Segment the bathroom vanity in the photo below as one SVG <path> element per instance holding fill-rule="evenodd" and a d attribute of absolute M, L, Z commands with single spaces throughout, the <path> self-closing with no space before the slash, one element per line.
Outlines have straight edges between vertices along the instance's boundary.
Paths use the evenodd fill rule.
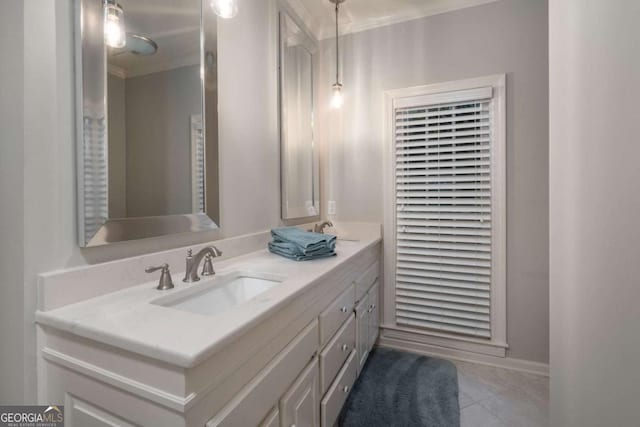
<path fill-rule="evenodd" d="M 377 338 L 381 242 L 380 226 L 375 224 L 341 236 L 334 257 L 298 263 L 267 252 L 268 231 L 214 242 L 224 256 L 207 265 L 209 274 L 214 267 L 218 274 L 190 283 L 183 283 L 186 248 L 41 275 L 38 291 L 38 402 L 64 404 L 67 427 L 141 426 L 333 426 Z M 158 21 L 155 14 L 128 1 L 105 3 L 101 0 L 74 1 L 78 211 L 78 242 L 81 247 L 110 245 L 119 242 L 176 234 L 207 231 L 210 235 L 221 236 L 218 151 L 217 88 L 225 85 L 217 79 L 217 19 L 208 1 L 180 0 L 180 17 Z M 314 94 L 313 65 L 317 44 L 290 8 L 278 1 L 278 45 L 278 81 L 280 114 L 278 118 L 281 152 L 281 219 L 285 222 L 320 221 L 319 160 L 313 128 Z M 105 37 L 104 13 L 113 9 L 126 12 L 129 29 L 140 28 L 139 34 L 127 33 L 125 46 L 112 46 Z M 160 60 L 171 53 L 190 54 L 179 71 L 160 69 Z M 147 36 L 158 33 L 158 24 L 170 33 L 187 34 L 183 44 L 165 37 L 155 41 Z M 184 74 L 190 90 L 176 90 L 156 79 L 172 82 Z M 179 137 L 169 138 L 176 147 L 166 148 L 159 137 L 170 136 L 174 126 Z M 145 109 L 129 108 L 140 99 L 154 99 Z M 143 85 L 153 96 L 130 89 Z M 148 130 L 158 128 L 158 133 L 147 143 Z M 157 106 L 168 114 L 163 117 L 150 108 Z M 159 126 L 179 123 L 167 130 Z"/>
<path fill-rule="evenodd" d="M 381 243 L 379 231 L 355 241 L 338 240 L 336 257 L 308 262 L 294 262 L 260 250 L 215 262 L 216 275 L 190 284 L 182 282 L 182 273 L 172 275 L 176 288 L 166 291 L 156 291 L 157 279 L 113 291 L 114 283 L 106 277 L 126 277 L 147 263 L 164 258 L 175 261 L 185 250 L 178 250 L 132 259 L 43 276 L 40 282 L 40 308 L 38 312 L 40 401 L 63 403 L 69 426 L 259 426 L 333 426 L 377 338 Z M 56 295 L 63 289 L 85 289 L 92 286 L 92 278 L 99 284 L 86 299 L 62 300 Z M 269 237 L 257 236 L 256 243 Z"/>

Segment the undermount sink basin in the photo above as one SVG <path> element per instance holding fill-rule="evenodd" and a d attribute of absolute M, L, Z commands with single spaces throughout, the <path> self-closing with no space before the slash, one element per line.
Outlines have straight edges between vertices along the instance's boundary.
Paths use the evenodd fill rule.
<path fill-rule="evenodd" d="M 193 287 L 177 293 L 152 301 L 153 304 L 198 314 L 209 315 L 215 315 L 246 302 L 269 290 L 281 283 L 285 278 L 267 274 L 236 272 L 221 277 L 217 277 L 206 283 L 193 285 Z"/>

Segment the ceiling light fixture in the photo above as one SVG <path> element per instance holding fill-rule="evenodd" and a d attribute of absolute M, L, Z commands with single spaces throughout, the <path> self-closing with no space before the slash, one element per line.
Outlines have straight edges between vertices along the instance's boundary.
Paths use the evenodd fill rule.
<path fill-rule="evenodd" d="M 333 108 L 338 109 L 343 105 L 344 99 L 343 101 L 342 86 L 339 79 L 339 38 L 338 25 L 339 9 L 339 5 L 346 0 L 328 0 L 335 5 L 336 43 L 336 81 L 332 87 L 333 93 L 331 104 Z"/>
<path fill-rule="evenodd" d="M 123 48 L 126 43 L 126 39 L 123 8 L 114 0 L 105 0 L 104 5 L 104 36 L 106 45 L 113 48 Z"/>
<path fill-rule="evenodd" d="M 215 13 L 222 18 L 227 19 L 233 18 L 237 15 L 238 11 L 238 4 L 237 0 L 211 0 L 211 6 Z"/>

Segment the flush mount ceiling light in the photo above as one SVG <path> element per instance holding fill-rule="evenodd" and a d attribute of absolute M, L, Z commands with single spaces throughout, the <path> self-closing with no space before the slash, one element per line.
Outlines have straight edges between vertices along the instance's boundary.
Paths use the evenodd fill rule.
<path fill-rule="evenodd" d="M 333 93 L 331 104 L 333 108 L 338 109 L 343 105 L 342 85 L 339 79 L 339 37 L 338 28 L 339 6 L 340 4 L 345 2 L 345 0 L 328 0 L 333 4 L 335 4 L 335 12 L 336 34 L 336 81 L 332 87 Z"/>
<path fill-rule="evenodd" d="M 126 46 L 128 51 L 135 55 L 142 56 L 148 56 L 153 55 L 158 51 L 158 46 L 155 41 L 148 37 L 137 34 L 127 33 L 126 36 Z"/>
<path fill-rule="evenodd" d="M 211 0 L 211 6 L 214 12 L 220 17 L 225 19 L 229 19 L 235 17 L 238 12 L 238 0 Z"/>
<path fill-rule="evenodd" d="M 116 49 L 109 49 L 109 56 L 117 56 L 129 53 L 138 56 L 148 56 L 153 55 L 158 51 L 158 46 L 156 42 L 150 38 L 139 34 L 127 33 L 126 36 L 126 43 L 125 47 Z"/>
<path fill-rule="evenodd" d="M 124 47 L 126 43 L 126 39 L 123 8 L 114 0 L 105 0 L 104 5 L 104 36 L 106 45 L 113 48 L 120 48 Z"/>

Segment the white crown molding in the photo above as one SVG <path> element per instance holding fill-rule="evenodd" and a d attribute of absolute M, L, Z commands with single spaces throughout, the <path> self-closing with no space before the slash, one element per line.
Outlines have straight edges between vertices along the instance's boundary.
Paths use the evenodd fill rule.
<path fill-rule="evenodd" d="M 108 64 L 107 70 L 109 74 L 115 75 L 115 76 L 120 78 L 121 79 L 125 79 L 127 76 L 126 70 L 124 68 L 117 66 L 113 64 Z"/>
<path fill-rule="evenodd" d="M 309 11 L 303 4 L 300 0 L 282 0 L 282 3 L 286 5 L 304 24 L 309 32 L 317 39 L 320 32 L 320 27 L 319 23 L 312 15 Z"/>
<path fill-rule="evenodd" d="M 411 10 L 399 10 L 395 13 L 383 17 L 366 19 L 348 23 L 341 23 L 341 34 L 346 34 L 359 32 L 435 15 L 494 2 L 499 0 L 436 0 L 427 2 L 421 7 L 412 7 Z M 311 29 L 318 40 L 328 39 L 334 37 L 335 31 L 334 23 L 323 25 L 318 22 L 300 0 L 285 0 L 290 6 L 307 25 Z"/>
<path fill-rule="evenodd" d="M 200 65 L 200 54 L 194 54 L 161 62 L 149 64 L 148 66 L 137 67 L 130 69 L 127 75 L 128 78 L 170 70 L 185 67 L 187 66 Z"/>
<path fill-rule="evenodd" d="M 108 72 L 123 79 L 141 76 L 175 69 L 187 66 L 200 65 L 200 58 L 198 53 L 193 55 L 189 55 L 169 60 L 168 61 L 154 62 L 141 66 L 133 67 L 127 70 L 128 69 L 111 64 L 108 65 Z"/>

